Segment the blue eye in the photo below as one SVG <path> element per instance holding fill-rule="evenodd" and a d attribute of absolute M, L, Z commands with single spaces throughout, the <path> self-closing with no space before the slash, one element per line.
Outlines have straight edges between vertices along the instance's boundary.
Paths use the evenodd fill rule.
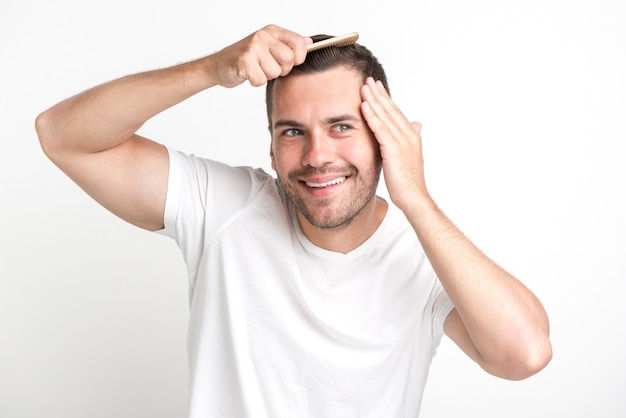
<path fill-rule="evenodd" d="M 333 127 L 333 131 L 340 133 L 344 133 L 349 131 L 351 128 L 351 126 L 344 124 L 338 124 Z"/>
<path fill-rule="evenodd" d="M 303 133 L 300 129 L 292 128 L 290 129 L 288 129 L 283 132 L 284 135 L 287 136 L 291 137 L 303 135 Z"/>

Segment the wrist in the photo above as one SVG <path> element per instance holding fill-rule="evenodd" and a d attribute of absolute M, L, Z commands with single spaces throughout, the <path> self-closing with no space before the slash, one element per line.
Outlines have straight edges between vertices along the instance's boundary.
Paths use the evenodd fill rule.
<path fill-rule="evenodd" d="M 418 225 L 422 225 L 434 216 L 441 212 L 435 202 L 427 191 L 423 191 L 412 194 L 410 199 L 406 200 L 400 204 L 398 206 L 413 225 L 415 228 Z"/>
<path fill-rule="evenodd" d="M 189 62 L 183 65 L 188 66 L 187 70 L 187 81 L 190 88 L 198 92 L 218 85 L 218 78 L 216 74 L 217 69 L 212 56 L 209 55 Z"/>

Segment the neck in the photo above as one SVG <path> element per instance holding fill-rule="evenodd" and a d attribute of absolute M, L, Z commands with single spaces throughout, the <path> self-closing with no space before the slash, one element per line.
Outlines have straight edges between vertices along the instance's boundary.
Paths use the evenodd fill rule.
<path fill-rule="evenodd" d="M 298 221 L 304 234 L 312 243 L 321 248 L 328 250 L 345 254 L 353 250 L 362 244 L 373 235 L 380 225 L 387 211 L 388 206 L 386 201 L 375 196 L 350 222 L 335 228 L 318 228 L 309 223 L 300 212 L 297 212 Z"/>

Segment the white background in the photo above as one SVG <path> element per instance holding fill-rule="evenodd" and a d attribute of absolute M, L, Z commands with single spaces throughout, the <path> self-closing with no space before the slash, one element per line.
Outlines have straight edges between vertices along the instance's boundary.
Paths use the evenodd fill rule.
<path fill-rule="evenodd" d="M 394 98 L 410 119 L 422 121 L 427 177 L 432 194 L 449 216 L 485 252 L 528 285 L 542 299 L 551 318 L 554 359 L 543 372 L 523 382 L 509 382 L 486 375 L 445 338 L 434 360 L 421 417 L 523 417 L 616 418 L 626 416 L 626 314 L 625 255 L 626 59 L 626 15 L 622 0 L 526 0 L 323 1 L 300 3 L 292 1 L 108 0 L 0 0 L 0 418 L 184 417 L 186 406 L 186 354 L 187 290 L 185 270 L 177 248 L 169 239 L 126 225 L 93 202 L 42 155 L 33 126 L 37 114 L 58 101 L 94 85 L 130 73 L 166 66 L 210 53 L 271 22 L 305 34 L 361 32 L 360 42 L 371 48 L 387 69 Z M 270 167 L 262 90 L 247 85 L 231 90 L 217 88 L 199 95 L 147 123 L 140 133 L 179 149 L 241 165 Z"/>

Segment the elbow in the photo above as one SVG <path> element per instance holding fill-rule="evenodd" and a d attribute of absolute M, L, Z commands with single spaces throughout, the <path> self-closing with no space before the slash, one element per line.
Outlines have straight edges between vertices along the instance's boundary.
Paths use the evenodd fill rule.
<path fill-rule="evenodd" d="M 523 380 L 528 378 L 534 375 L 544 369 L 552 359 L 552 350 L 549 343 L 548 346 L 540 352 L 536 353 L 528 358 L 522 365 L 519 369 L 517 374 L 510 380 Z"/>
<path fill-rule="evenodd" d="M 42 149 L 47 156 L 48 152 L 52 143 L 50 132 L 50 119 L 48 115 L 48 111 L 44 111 L 44 112 L 38 115 L 35 121 L 35 129 L 38 136 L 39 142 Z"/>
<path fill-rule="evenodd" d="M 553 356 L 552 346 L 550 341 L 548 337 L 545 337 L 536 349 L 534 350 L 533 355 L 529 356 L 526 362 L 526 375 L 523 377 L 525 378 L 529 377 L 541 371 L 548 365 L 551 360 Z"/>
<path fill-rule="evenodd" d="M 58 141 L 55 139 L 56 135 L 54 134 L 55 128 L 54 118 L 52 117 L 50 109 L 38 115 L 35 121 L 35 128 L 39 141 L 41 147 L 45 155 L 49 158 L 54 161 L 54 156 L 57 151 L 58 145 Z"/>
<path fill-rule="evenodd" d="M 553 355 L 552 346 L 548 337 L 530 344 L 520 344 L 516 353 L 507 360 L 504 367 L 500 369 L 500 373 L 493 373 L 501 377 L 510 380 L 520 381 L 530 377 L 536 374 L 545 368 L 551 360 Z"/>

